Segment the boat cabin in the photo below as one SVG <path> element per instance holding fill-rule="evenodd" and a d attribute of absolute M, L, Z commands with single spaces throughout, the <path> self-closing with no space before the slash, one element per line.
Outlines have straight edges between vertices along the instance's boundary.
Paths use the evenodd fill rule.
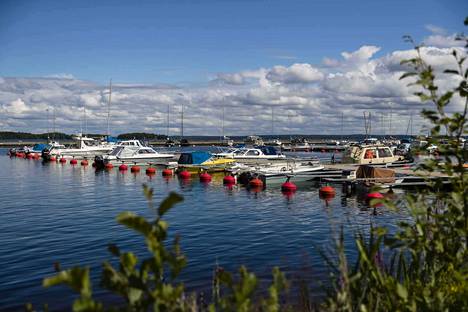
<path fill-rule="evenodd" d="M 343 158 L 343 162 L 350 162 L 360 164 L 385 164 L 392 163 L 397 161 L 402 160 L 402 157 L 394 155 L 389 147 L 382 145 L 375 145 L 371 146 L 354 146 L 348 149 L 344 153 Z"/>

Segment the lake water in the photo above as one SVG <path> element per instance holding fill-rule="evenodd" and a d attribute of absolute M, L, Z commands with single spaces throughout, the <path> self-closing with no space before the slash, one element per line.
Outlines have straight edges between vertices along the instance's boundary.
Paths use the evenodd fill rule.
<path fill-rule="evenodd" d="M 209 294 L 213 269 L 216 264 L 234 272 L 242 263 L 258 274 L 261 279 L 268 279 L 273 266 L 280 266 L 292 280 L 303 276 L 319 291 L 318 281 L 327 281 L 327 272 L 323 259 L 316 250 L 316 246 L 333 247 L 331 236 L 340 224 L 344 225 L 347 240 L 351 242 L 353 230 L 360 229 L 368 230 L 370 224 L 394 224 L 405 215 L 379 208 L 377 215 L 356 197 L 345 197 L 337 184 L 337 196 L 327 204 L 319 198 L 317 185 L 302 185 L 291 198 L 283 195 L 277 186 L 258 193 L 251 192 L 241 187 L 227 188 L 222 185 L 222 176 L 216 177 L 207 186 L 194 177 L 186 184 L 176 178 L 164 179 L 160 170 L 151 179 L 143 172 L 135 175 L 129 172 L 121 173 L 117 170 L 96 172 L 91 166 L 86 167 L 13 158 L 5 156 L 7 150 L 0 150 L 0 227 L 1 231 L 0 258 L 0 310 L 20 310 L 25 302 L 31 302 L 38 308 L 47 302 L 52 310 L 63 309 L 71 303 L 73 295 L 64 285 L 47 289 L 41 287 L 43 278 L 54 274 L 53 263 L 59 261 L 63 269 L 76 265 L 90 266 L 96 286 L 102 261 L 111 257 L 106 249 L 108 242 L 116 243 L 124 250 L 144 255 L 145 247 L 141 238 L 115 222 L 115 218 L 121 211 L 131 211 L 148 217 L 152 217 L 142 193 L 142 184 L 146 183 L 154 188 L 154 200 L 157 204 L 171 191 L 176 191 L 186 199 L 167 214 L 171 235 L 180 234 L 182 248 L 189 260 L 181 277 L 189 291 L 203 291 Z M 110 300 L 108 294 L 94 287 L 99 299 Z M 349 255 L 355 254 L 350 243 Z"/>

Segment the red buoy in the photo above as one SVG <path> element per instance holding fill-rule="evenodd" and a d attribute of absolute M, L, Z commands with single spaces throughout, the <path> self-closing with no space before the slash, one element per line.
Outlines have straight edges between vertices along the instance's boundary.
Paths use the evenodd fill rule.
<path fill-rule="evenodd" d="M 212 179 L 211 175 L 207 174 L 209 173 L 204 172 L 202 173 L 201 173 L 199 177 L 201 182 L 210 182 Z"/>
<path fill-rule="evenodd" d="M 49 159 L 49 161 L 56 161 L 56 157 L 55 156 L 51 156 Z"/>
<path fill-rule="evenodd" d="M 164 169 L 162 172 L 162 176 L 168 177 L 173 175 L 173 171 L 170 169 Z"/>
<path fill-rule="evenodd" d="M 336 194 L 336 190 L 333 187 L 329 186 L 324 186 L 319 189 L 319 196 L 322 200 L 323 199 L 328 202 L 330 200 L 334 198 Z"/>
<path fill-rule="evenodd" d="M 92 164 L 93 169 L 94 168 L 96 167 L 96 163 L 94 161 Z"/>
<path fill-rule="evenodd" d="M 179 173 L 179 177 L 183 179 L 189 179 L 191 177 L 191 173 L 189 172 L 190 171 L 184 170 Z"/>
<path fill-rule="evenodd" d="M 88 166 L 89 162 L 88 164 L 88 161 L 85 159 L 81 161 L 81 165 L 84 166 Z"/>
<path fill-rule="evenodd" d="M 140 167 L 136 165 L 135 165 L 131 167 L 131 172 L 135 173 L 140 172 Z"/>
<path fill-rule="evenodd" d="M 66 159 L 62 157 L 63 158 L 60 158 L 59 162 L 62 163 L 66 163 Z"/>
<path fill-rule="evenodd" d="M 293 183 L 288 181 L 284 183 L 283 183 L 281 187 L 281 190 L 284 191 L 295 192 L 297 190 L 297 186 Z"/>
<path fill-rule="evenodd" d="M 223 184 L 229 185 L 233 185 L 236 184 L 236 180 L 234 176 L 230 175 L 228 175 L 223 178 Z"/>
<path fill-rule="evenodd" d="M 378 192 L 372 192 L 374 193 L 370 193 L 366 195 L 366 197 L 368 200 L 373 199 L 380 199 L 384 198 L 383 194 L 382 194 Z"/>
<path fill-rule="evenodd" d="M 296 191 L 288 190 L 282 190 L 282 194 L 283 194 L 285 198 L 290 199 L 294 196 L 295 192 Z"/>
<path fill-rule="evenodd" d="M 263 181 L 257 178 L 255 178 L 249 181 L 249 186 L 257 188 L 263 187 Z"/>
<path fill-rule="evenodd" d="M 28 159 L 32 159 L 33 157 L 34 156 L 30 153 L 26 155 L 27 160 Z"/>
<path fill-rule="evenodd" d="M 156 168 L 152 167 L 148 167 L 146 170 L 146 174 L 155 174 L 156 172 Z"/>
<path fill-rule="evenodd" d="M 333 187 L 329 186 L 324 186 L 319 189 L 319 193 L 326 194 L 331 194 L 335 195 L 336 194 L 336 190 Z"/>
<path fill-rule="evenodd" d="M 70 162 L 71 165 L 76 165 L 77 164 L 77 160 L 75 159 L 71 159 Z"/>
<path fill-rule="evenodd" d="M 124 171 L 128 170 L 128 166 L 124 164 L 121 164 L 119 167 L 119 171 Z"/>
<path fill-rule="evenodd" d="M 41 156 L 37 153 L 34 154 L 34 159 L 39 159 L 40 157 Z"/>
<path fill-rule="evenodd" d="M 105 169 L 108 169 L 109 170 L 113 168 L 113 167 L 112 163 L 107 163 L 104 165 Z"/>

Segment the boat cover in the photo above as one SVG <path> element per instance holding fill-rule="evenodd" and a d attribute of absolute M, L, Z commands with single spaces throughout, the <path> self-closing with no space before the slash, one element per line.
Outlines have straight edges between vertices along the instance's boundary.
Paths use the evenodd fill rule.
<path fill-rule="evenodd" d="M 265 155 L 276 155 L 278 154 L 276 149 L 274 147 L 270 146 L 261 146 L 263 147 L 259 147 Z"/>
<path fill-rule="evenodd" d="M 37 151 L 42 152 L 42 150 L 43 150 L 49 145 L 47 144 L 35 144 L 32 149 L 33 151 Z"/>
<path fill-rule="evenodd" d="M 212 156 L 210 153 L 206 152 L 196 151 L 198 152 L 182 153 L 179 159 L 177 164 L 198 165 L 202 164 L 211 158 Z"/>
<path fill-rule="evenodd" d="M 395 183 L 395 171 L 390 169 L 383 168 L 379 168 L 368 165 L 362 165 L 357 168 L 356 174 L 356 179 L 369 179 L 369 182 L 380 183 Z"/>
<path fill-rule="evenodd" d="M 111 143 L 116 143 L 120 141 L 120 140 L 116 138 L 111 136 L 107 136 L 106 138 L 106 142 Z"/>

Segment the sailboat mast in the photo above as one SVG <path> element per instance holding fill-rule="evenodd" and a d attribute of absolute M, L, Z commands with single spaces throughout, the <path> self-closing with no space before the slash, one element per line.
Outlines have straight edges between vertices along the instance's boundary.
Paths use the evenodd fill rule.
<path fill-rule="evenodd" d="M 108 105 L 107 110 L 108 108 L 107 115 L 107 137 L 111 136 L 110 135 L 110 108 L 111 104 L 112 86 L 112 79 L 110 79 L 109 90 L 109 94 Z"/>
<path fill-rule="evenodd" d="M 225 135 L 225 108 L 224 101 L 223 99 L 222 108 L 221 125 L 221 134 L 220 141 L 223 142 Z"/>
<path fill-rule="evenodd" d="M 47 141 L 49 144 L 50 138 L 50 123 L 49 112 L 49 108 L 46 109 L 47 113 Z"/>
<path fill-rule="evenodd" d="M 344 132 L 344 112 L 342 112 L 341 115 L 341 131 L 340 136 L 341 134 L 341 140 L 345 139 L 344 138 L 343 136 Z"/>
<path fill-rule="evenodd" d="M 56 125 L 56 108 L 54 104 L 53 113 L 53 138 L 55 141 Z"/>
<path fill-rule="evenodd" d="M 272 105 L 271 110 L 271 135 L 275 134 L 274 133 L 274 108 Z"/>
<path fill-rule="evenodd" d="M 169 138 L 169 129 L 170 125 L 169 127 L 170 113 L 170 106 L 168 103 L 167 108 L 167 116 L 166 127 L 167 125 L 166 134 L 167 138 Z"/>

